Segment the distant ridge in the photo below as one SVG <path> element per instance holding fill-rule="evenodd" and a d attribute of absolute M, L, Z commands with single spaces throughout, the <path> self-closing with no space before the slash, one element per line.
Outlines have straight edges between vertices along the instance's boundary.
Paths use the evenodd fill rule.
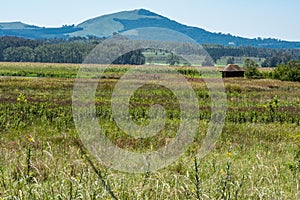
<path fill-rule="evenodd" d="M 5 23 L 0 23 L 0 29 L 6 30 L 13 29 L 34 29 L 39 28 L 39 27 L 31 25 L 25 24 L 21 22 L 3 22 Z"/>
<path fill-rule="evenodd" d="M 0 36 L 16 36 L 34 39 L 49 38 L 66 38 L 76 36 L 80 36 L 85 37 L 89 36 L 106 37 L 112 36 L 115 33 L 121 33 L 128 30 L 146 27 L 157 27 L 169 29 L 185 34 L 196 41 L 200 44 L 215 44 L 231 46 L 250 46 L 268 48 L 300 48 L 300 42 L 295 42 L 283 41 L 276 39 L 252 39 L 235 36 L 228 34 L 215 33 L 209 32 L 201 28 L 188 26 L 169 19 L 163 16 L 144 9 L 137 9 L 139 10 L 124 11 L 101 16 L 87 20 L 77 25 L 65 26 L 58 28 L 47 28 L 30 25 L 19 22 L 4 23 L 0 23 Z"/>

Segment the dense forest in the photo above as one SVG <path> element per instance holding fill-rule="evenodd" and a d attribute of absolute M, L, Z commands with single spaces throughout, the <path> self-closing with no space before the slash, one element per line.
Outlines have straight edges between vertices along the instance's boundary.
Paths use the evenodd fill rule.
<path fill-rule="evenodd" d="M 203 45 L 204 48 L 209 54 L 215 62 L 219 59 L 224 56 L 239 57 L 256 57 L 264 60 L 261 65 L 263 67 L 274 67 L 280 64 L 285 64 L 292 60 L 299 60 L 300 58 L 300 49 L 273 49 L 263 48 L 249 47 L 251 46 L 245 47 L 235 47 L 231 46 L 213 45 Z"/>
<path fill-rule="evenodd" d="M 61 38 L 57 39 L 51 39 L 35 40 L 27 39 L 16 37 L 5 36 L 0 38 L 0 61 L 13 62 L 36 62 L 59 63 L 82 63 L 87 55 L 101 42 L 105 39 L 92 36 L 88 37 L 74 37 L 66 39 Z M 145 59 L 141 50 L 136 50 L 138 51 L 133 51 L 121 56 L 111 63 L 115 64 L 145 64 Z M 120 51 L 119 47 L 116 45 L 107 48 L 106 51 L 110 51 L 112 54 L 116 54 Z"/>
<path fill-rule="evenodd" d="M 0 61 L 13 62 L 39 62 L 62 63 L 82 63 L 87 54 L 100 43 L 106 39 L 104 38 L 99 38 L 94 36 L 82 37 L 61 38 L 32 40 L 18 37 L 5 36 L 0 38 Z M 292 60 L 300 60 L 300 49 L 273 49 L 250 47 L 240 47 L 216 45 L 210 45 L 208 44 L 203 46 L 215 62 L 223 56 L 242 57 L 256 57 L 264 60 L 261 65 L 263 67 L 274 67 L 281 64 L 286 64 Z M 139 51 L 134 51 L 122 56 L 112 63 L 116 64 L 145 64 L 145 58 L 142 51 L 138 50 Z M 118 46 L 114 46 L 112 47 L 107 47 L 106 51 L 119 51 Z M 169 64 L 172 64 L 172 59 Z"/>

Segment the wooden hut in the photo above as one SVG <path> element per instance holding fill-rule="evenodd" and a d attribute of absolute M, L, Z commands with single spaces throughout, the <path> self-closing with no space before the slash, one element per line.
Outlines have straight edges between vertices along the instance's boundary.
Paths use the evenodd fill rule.
<path fill-rule="evenodd" d="M 233 64 L 231 64 L 227 65 L 222 71 L 221 69 L 222 75 L 223 78 L 230 77 L 244 77 L 245 71 L 245 70 L 237 65 Z"/>

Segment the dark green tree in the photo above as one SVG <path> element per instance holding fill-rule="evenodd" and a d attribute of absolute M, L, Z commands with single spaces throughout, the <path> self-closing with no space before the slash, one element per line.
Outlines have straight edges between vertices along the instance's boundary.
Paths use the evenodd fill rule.
<path fill-rule="evenodd" d="M 202 66 L 214 66 L 214 62 L 212 58 L 211 60 L 211 58 L 207 56 L 206 58 L 205 56 L 205 60 L 202 62 Z"/>
<path fill-rule="evenodd" d="M 280 65 L 271 73 L 271 77 L 275 79 L 277 79 L 285 81 L 300 81 L 300 61 L 291 61 L 284 65 Z"/>
<path fill-rule="evenodd" d="M 136 51 L 131 51 L 121 56 L 112 63 L 115 64 L 124 64 L 137 65 L 141 65 L 145 64 L 145 60 L 146 60 L 144 55 L 142 54 L 142 50 L 134 50 Z M 116 51 L 118 52 L 117 48 Z"/>
<path fill-rule="evenodd" d="M 251 59 L 247 58 L 248 59 L 245 59 L 243 66 L 246 68 L 252 67 L 256 67 L 256 68 L 260 66 L 256 63 L 256 62 Z"/>
<path fill-rule="evenodd" d="M 179 56 L 175 55 L 172 53 L 169 55 L 168 54 L 167 63 L 168 64 L 174 66 L 175 65 L 179 65 L 180 64 L 180 60 Z"/>
<path fill-rule="evenodd" d="M 258 68 L 258 64 L 254 61 L 250 59 L 246 59 L 244 62 L 244 67 L 246 67 L 247 68 L 245 74 L 245 75 L 247 78 L 258 79 L 263 78 L 263 73 L 260 72 Z"/>
<path fill-rule="evenodd" d="M 20 46 L 22 47 L 10 47 L 4 50 L 3 55 L 3 59 L 4 61 L 15 62 L 33 62 L 35 59 L 34 51 L 32 48 L 28 47 Z"/>
<path fill-rule="evenodd" d="M 227 60 L 227 64 L 234 64 L 234 60 L 235 62 L 234 57 L 229 57 Z"/>

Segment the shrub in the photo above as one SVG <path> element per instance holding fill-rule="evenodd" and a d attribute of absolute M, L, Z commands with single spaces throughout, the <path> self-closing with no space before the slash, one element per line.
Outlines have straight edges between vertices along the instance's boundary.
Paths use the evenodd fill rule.
<path fill-rule="evenodd" d="M 252 66 L 248 67 L 245 73 L 245 76 L 248 78 L 258 79 L 263 78 L 263 74 L 260 72 L 256 66 Z"/>
<path fill-rule="evenodd" d="M 258 79 L 263 78 L 263 74 L 258 70 L 258 64 L 254 61 L 250 59 L 246 59 L 244 62 L 244 67 L 247 68 L 246 73 L 245 71 L 245 76 L 248 78 Z"/>
<path fill-rule="evenodd" d="M 284 65 L 279 65 L 274 71 L 271 75 L 271 78 L 278 79 L 284 81 L 300 81 L 300 61 L 290 61 L 288 64 Z"/>

